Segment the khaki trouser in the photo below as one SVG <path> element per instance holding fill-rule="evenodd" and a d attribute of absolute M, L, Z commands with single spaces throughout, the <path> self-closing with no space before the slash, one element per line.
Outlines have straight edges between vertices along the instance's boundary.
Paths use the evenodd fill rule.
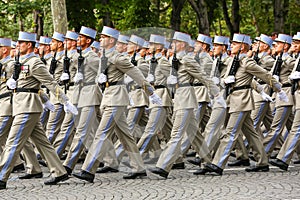
<path fill-rule="evenodd" d="M 292 106 L 281 106 L 283 107 L 278 107 L 276 108 L 276 112 L 274 116 L 270 130 L 266 136 L 263 141 L 263 143 L 265 147 L 265 152 L 270 156 L 276 145 L 278 141 L 278 138 L 281 136 L 284 129 L 291 113 L 292 111 Z"/>
<path fill-rule="evenodd" d="M 48 120 L 49 119 L 49 115 L 50 111 L 48 109 L 47 111 L 45 110 L 44 109 L 41 115 L 40 120 L 42 124 L 45 131 L 46 131 Z"/>
<path fill-rule="evenodd" d="M 181 144 L 184 134 L 187 134 L 190 141 L 196 151 L 206 162 L 210 162 L 211 158 L 208 148 L 204 140 L 203 136 L 199 133 L 198 129 L 198 125 L 193 109 L 183 109 L 175 111 L 174 116 L 173 128 L 171 134 L 171 138 L 168 142 L 157 163 L 156 166 L 168 172 L 170 171 L 172 166 L 181 154 Z"/>
<path fill-rule="evenodd" d="M 263 166 L 268 165 L 268 160 L 265 152 L 263 146 L 260 135 L 256 132 L 253 126 L 253 122 L 250 116 L 250 111 L 246 111 L 242 112 L 238 112 L 230 113 L 229 119 L 227 125 L 225 133 L 220 140 L 220 144 L 218 149 L 213 160 L 213 164 L 214 164 L 223 169 L 224 169 L 227 162 L 230 154 L 241 132 L 244 133 L 250 145 L 258 154 L 257 159 L 258 159 L 257 166 Z"/>
<path fill-rule="evenodd" d="M 71 142 L 73 138 L 75 133 L 74 128 L 75 130 L 75 117 L 74 115 L 70 113 L 66 113 L 61 126 L 60 131 L 55 140 L 53 143 L 53 145 L 58 155 L 61 156 L 64 152 L 71 139 Z"/>
<path fill-rule="evenodd" d="M 24 114 L 19 114 L 15 116 L 7 139 L 4 150 L 1 156 L 0 161 L 0 180 L 7 181 L 11 172 L 13 168 L 13 165 L 19 155 L 21 150 L 26 142 L 30 138 L 42 156 L 47 162 L 50 171 L 55 177 L 60 176 L 67 173 L 66 172 L 60 161 L 54 149 L 47 138 L 45 134 L 44 130 L 40 121 L 40 113 L 28 113 Z"/>
<path fill-rule="evenodd" d="M 75 166 L 84 148 L 90 149 L 88 145 L 87 147 L 87 143 L 89 139 L 94 137 L 94 132 L 92 131 L 93 127 L 98 125 L 100 117 L 99 112 L 99 106 L 90 106 L 88 107 L 84 107 L 82 108 L 80 113 L 78 125 L 69 151 L 66 159 L 63 164 L 63 165 L 68 167 L 72 169 L 74 169 Z"/>
<path fill-rule="evenodd" d="M 56 137 L 60 131 L 60 128 L 62 124 L 65 114 L 64 109 L 62 104 L 55 104 L 55 110 L 54 112 L 50 112 L 48 121 L 47 123 L 46 134 L 51 144 L 53 144 L 53 143 L 56 138 Z"/>
<path fill-rule="evenodd" d="M 34 151 L 34 149 L 32 145 L 29 141 L 26 141 L 26 142 L 21 152 L 21 153 L 23 156 L 26 166 L 26 172 L 30 174 L 33 174 L 41 172 L 41 168 L 37 160 L 36 155 Z M 13 120 L 12 116 L 2 116 L 4 117 L 0 117 L 0 143 L 1 149 L 0 153 L 3 153 L 2 146 L 4 146 L 8 136 Z M 20 156 L 17 156 L 16 161 L 14 165 L 15 166 L 22 164 L 23 162 L 20 158 Z"/>
<path fill-rule="evenodd" d="M 84 163 L 81 169 L 89 172 L 93 174 L 95 173 L 99 165 L 99 163 L 103 158 L 107 151 L 111 146 L 111 137 L 114 132 L 116 134 L 123 146 L 130 159 L 130 163 L 133 168 L 133 171 L 136 172 L 143 171 L 145 168 L 143 163 L 142 158 L 139 153 L 137 146 L 133 137 L 130 133 L 127 122 L 125 114 L 125 106 L 118 106 L 116 107 L 106 107 L 104 110 L 101 121 L 98 128 L 93 142 L 87 155 Z"/>
<path fill-rule="evenodd" d="M 295 116 L 291 130 L 289 134 L 279 152 L 277 158 L 283 161 L 288 164 L 289 164 L 293 156 L 294 151 L 299 147 L 300 139 L 300 109 L 297 109 L 295 112 Z"/>

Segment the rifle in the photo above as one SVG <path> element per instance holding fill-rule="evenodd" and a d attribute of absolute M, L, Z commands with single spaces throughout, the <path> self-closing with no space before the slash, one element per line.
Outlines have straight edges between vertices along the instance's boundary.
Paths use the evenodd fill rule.
<path fill-rule="evenodd" d="M 103 73 L 107 78 L 108 71 L 108 67 L 107 62 L 108 64 L 108 59 L 105 55 L 105 48 L 103 48 L 103 50 L 101 58 L 100 57 L 101 63 L 101 73 Z M 108 82 L 104 83 L 103 82 L 100 86 L 103 93 L 104 92 L 106 85 Z"/>
<path fill-rule="evenodd" d="M 155 80 L 155 70 L 157 66 L 158 63 L 156 58 L 155 57 L 155 49 L 152 54 L 152 57 L 150 61 L 149 74 L 152 74 L 154 77 Z M 153 82 L 150 84 L 154 84 L 154 82 Z"/>
<path fill-rule="evenodd" d="M 84 70 L 83 67 L 84 57 L 82 55 L 82 49 L 80 45 L 78 52 L 79 52 L 78 63 L 78 73 L 82 73 L 82 75 Z"/>
<path fill-rule="evenodd" d="M 13 78 L 16 82 L 18 80 L 21 70 L 21 63 L 19 62 L 20 56 L 20 51 L 18 51 L 17 56 L 15 58 L 14 69 L 13 74 Z"/>
<path fill-rule="evenodd" d="M 44 51 L 43 49 L 42 54 L 41 58 L 40 58 L 42 62 L 46 65 L 46 61 L 44 57 Z"/>
<path fill-rule="evenodd" d="M 222 52 L 218 58 L 217 56 L 217 60 L 216 67 L 214 73 L 214 77 L 217 77 L 218 71 L 220 74 L 220 69 L 222 62 L 221 57 L 222 59 Z"/>
<path fill-rule="evenodd" d="M 259 52 L 260 45 L 260 41 L 258 44 L 257 51 L 256 49 L 253 59 L 256 61 L 257 65 L 260 59 L 258 56 Z"/>
<path fill-rule="evenodd" d="M 239 57 L 241 50 L 244 39 L 244 37 L 239 48 L 238 52 L 234 57 L 232 64 L 230 68 L 230 70 L 228 75 L 231 76 L 235 76 L 236 73 L 240 65 L 239 61 Z M 226 97 L 230 94 L 230 89 L 232 84 L 227 84 L 225 89 L 225 93 Z"/>
<path fill-rule="evenodd" d="M 3 65 L 0 61 L 0 76 L 2 79 L 2 69 Z"/>
<path fill-rule="evenodd" d="M 66 43 L 65 52 L 65 56 L 63 62 L 63 69 L 64 73 L 67 73 L 70 77 L 70 70 L 69 72 L 70 63 L 70 59 L 67 55 L 67 41 Z M 68 86 L 67 85 L 70 79 L 66 80 L 63 81 L 65 87 L 64 91 L 66 95 L 68 88 Z"/>
<path fill-rule="evenodd" d="M 172 59 L 171 74 L 172 75 L 176 77 L 178 76 L 179 62 L 179 61 L 176 56 L 176 45 L 173 46 L 175 46 L 174 51 L 173 57 Z M 175 86 L 177 85 L 171 85 L 172 91 L 172 99 L 174 98 L 175 90 Z"/>
<path fill-rule="evenodd" d="M 281 51 L 276 61 L 272 75 L 275 75 L 279 77 L 280 75 L 281 67 L 283 63 L 282 57 L 284 52 L 284 47 L 286 43 L 286 41 L 285 41 Z M 271 87 L 270 96 L 272 96 L 274 91 L 273 90 Z"/>
<path fill-rule="evenodd" d="M 56 67 L 57 67 L 57 62 L 56 57 L 57 51 L 55 51 L 54 56 L 52 58 L 49 70 L 50 74 L 54 75 Z"/>
<path fill-rule="evenodd" d="M 296 90 L 297 90 L 299 86 L 298 81 L 300 81 L 300 79 L 295 79 L 297 80 L 293 80 L 291 91 L 291 94 L 294 95 Z M 300 59 L 298 63 L 295 71 L 300 72 Z"/>
<path fill-rule="evenodd" d="M 196 54 L 194 58 L 199 65 L 200 63 L 200 57 L 199 56 L 201 49 L 199 49 L 199 50 Z"/>
<path fill-rule="evenodd" d="M 135 60 L 136 54 L 136 50 L 135 48 L 133 56 L 131 58 L 131 63 L 135 66 L 137 66 L 137 61 Z"/>

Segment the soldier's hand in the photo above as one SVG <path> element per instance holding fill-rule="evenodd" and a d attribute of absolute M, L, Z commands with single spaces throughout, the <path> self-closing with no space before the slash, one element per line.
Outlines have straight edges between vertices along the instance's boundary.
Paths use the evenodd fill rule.
<path fill-rule="evenodd" d="M 47 101 L 43 104 L 44 111 L 45 110 L 46 111 L 51 110 L 49 111 L 54 112 L 55 111 L 55 107 L 49 100 Z"/>
<path fill-rule="evenodd" d="M 128 84 L 134 80 L 130 77 L 131 76 L 126 75 L 125 74 L 124 83 L 127 84 Z"/>
<path fill-rule="evenodd" d="M 14 90 L 12 89 L 16 89 L 16 85 L 17 85 L 15 80 L 12 78 L 11 78 L 7 80 L 6 85 L 7 85 L 9 89 Z"/>
<path fill-rule="evenodd" d="M 226 84 L 230 84 L 235 82 L 235 77 L 233 75 L 229 75 L 228 77 L 224 79 L 224 81 Z"/>
<path fill-rule="evenodd" d="M 287 94 L 286 95 L 285 91 L 281 90 L 281 91 L 277 93 L 277 95 L 280 101 L 287 102 L 289 101 Z"/>
<path fill-rule="evenodd" d="M 279 76 L 275 75 L 273 75 L 273 79 L 274 77 L 278 83 L 279 81 Z"/>
<path fill-rule="evenodd" d="M 291 74 L 289 77 L 290 80 L 295 80 L 300 79 L 300 72 L 296 71 L 292 73 Z"/>
<path fill-rule="evenodd" d="M 148 74 L 148 75 L 146 79 L 149 83 L 154 82 L 154 76 L 152 74 Z"/>
<path fill-rule="evenodd" d="M 167 79 L 167 84 L 172 85 L 174 85 L 178 83 L 177 78 L 176 76 L 172 75 L 170 75 Z"/>
<path fill-rule="evenodd" d="M 79 72 L 75 74 L 74 81 L 76 84 L 80 83 L 83 79 L 83 74 Z"/>
<path fill-rule="evenodd" d="M 70 79 L 69 74 L 67 73 L 63 73 L 60 78 L 61 81 L 66 81 Z"/>
<path fill-rule="evenodd" d="M 217 85 L 220 83 L 220 79 L 217 77 L 212 77 L 212 80 L 216 86 Z"/>
<path fill-rule="evenodd" d="M 155 93 L 153 93 L 153 94 L 149 96 L 149 99 L 152 104 L 155 104 L 162 105 L 162 101 L 160 97 Z"/>
<path fill-rule="evenodd" d="M 98 78 L 98 82 L 101 84 L 105 83 L 106 81 L 107 83 L 107 76 L 105 74 L 101 73 Z"/>
<path fill-rule="evenodd" d="M 264 101 L 268 101 L 273 102 L 272 96 L 271 98 L 269 95 L 268 95 L 262 90 L 260 93 L 260 94 Z"/>
<path fill-rule="evenodd" d="M 72 114 L 77 115 L 78 114 L 78 110 L 77 109 L 71 102 L 67 101 L 66 103 L 65 101 L 64 107 L 64 111 L 67 113 L 71 112 Z"/>

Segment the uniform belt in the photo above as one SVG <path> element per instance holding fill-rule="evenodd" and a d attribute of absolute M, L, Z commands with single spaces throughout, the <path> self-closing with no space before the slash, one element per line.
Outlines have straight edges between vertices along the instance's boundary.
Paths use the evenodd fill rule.
<path fill-rule="evenodd" d="M 72 86 L 76 85 L 75 84 L 74 82 L 71 82 L 67 85 Z"/>
<path fill-rule="evenodd" d="M 282 84 L 282 87 L 289 87 L 293 86 L 289 83 L 284 83 L 286 84 Z"/>
<path fill-rule="evenodd" d="M 186 87 L 193 86 L 193 83 L 181 83 L 183 84 L 178 84 L 178 87 Z"/>
<path fill-rule="evenodd" d="M 35 93 L 39 93 L 39 89 L 29 88 L 16 88 L 14 91 L 14 93 L 18 92 L 22 92 Z"/>
<path fill-rule="evenodd" d="M 201 83 L 193 83 L 193 86 L 205 86 Z"/>
<path fill-rule="evenodd" d="M 66 84 L 63 82 L 64 81 L 59 81 L 61 82 L 58 82 L 59 86 L 63 86 Z M 67 84 L 66 85 L 70 86 L 74 86 L 75 85 L 74 82 L 69 82 L 71 83 L 65 83 Z"/>
<path fill-rule="evenodd" d="M 129 91 L 137 89 L 141 89 L 141 87 L 134 84 L 136 83 L 133 82 L 127 85 L 128 90 L 131 90 Z"/>
<path fill-rule="evenodd" d="M 0 99 L 11 96 L 11 92 L 8 92 L 4 93 L 0 95 Z"/>
<path fill-rule="evenodd" d="M 155 89 L 166 88 L 166 86 L 162 85 L 155 85 L 154 87 Z"/>
<path fill-rule="evenodd" d="M 87 83 L 83 83 L 83 86 L 88 86 L 97 84 L 94 82 L 89 82 Z"/>
<path fill-rule="evenodd" d="M 231 93 L 238 90 L 249 89 L 251 89 L 251 86 L 249 85 L 245 85 L 243 86 L 233 87 L 231 91 L 229 92 Z"/>
<path fill-rule="evenodd" d="M 117 82 L 108 82 L 106 83 L 108 88 L 110 86 L 120 85 L 124 85 L 124 83 L 116 81 Z"/>
<path fill-rule="evenodd" d="M 261 80 L 257 82 L 260 84 L 265 84 L 267 83 Z"/>

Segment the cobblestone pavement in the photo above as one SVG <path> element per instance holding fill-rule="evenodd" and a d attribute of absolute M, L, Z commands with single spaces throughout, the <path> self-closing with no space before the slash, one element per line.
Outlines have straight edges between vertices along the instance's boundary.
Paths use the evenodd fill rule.
<path fill-rule="evenodd" d="M 246 173 L 243 168 L 226 168 L 222 177 L 210 175 L 202 176 L 196 176 L 191 173 L 198 168 L 186 163 L 186 169 L 182 170 L 172 170 L 167 180 L 158 177 L 148 172 L 148 178 L 132 180 L 126 180 L 122 179 L 123 174 L 129 169 L 122 165 L 121 172 L 108 174 L 97 174 L 93 184 L 82 181 L 73 177 L 65 182 L 55 186 L 45 186 L 43 183 L 46 178 L 27 180 L 20 180 L 16 177 L 21 173 L 15 173 L 11 175 L 7 185 L 8 189 L 0 191 L 0 199 L 71 199 L 134 199 L 224 199 L 273 199 L 300 199 L 300 173 L 300 165 L 291 165 L 288 172 L 284 172 L 275 167 L 271 167 L 270 172 Z M 43 168 L 44 172 L 44 177 L 49 175 L 47 168 Z M 77 165 L 76 170 L 80 169 L 80 165 Z M 146 165 L 149 167 L 155 165 Z"/>

